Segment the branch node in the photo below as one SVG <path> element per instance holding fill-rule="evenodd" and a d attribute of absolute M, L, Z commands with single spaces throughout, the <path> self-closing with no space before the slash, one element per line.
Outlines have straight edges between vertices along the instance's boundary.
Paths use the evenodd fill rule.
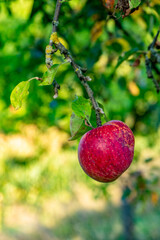
<path fill-rule="evenodd" d="M 86 81 L 92 81 L 91 77 L 87 76 L 86 77 Z"/>
<path fill-rule="evenodd" d="M 68 63 L 71 63 L 72 61 L 70 57 L 67 57 L 65 58 Z"/>
<path fill-rule="evenodd" d="M 59 25 L 59 21 L 57 21 L 53 20 L 52 23 L 54 25 L 57 27 Z"/>
<path fill-rule="evenodd" d="M 54 88 L 54 93 L 53 97 L 55 100 L 58 96 L 58 90 L 60 90 L 60 85 L 54 80 L 52 84 Z"/>
<path fill-rule="evenodd" d="M 105 114 L 103 110 L 103 109 L 98 107 L 97 110 L 99 113 L 104 114 Z"/>
<path fill-rule="evenodd" d="M 80 67 L 82 72 L 85 73 L 87 72 L 87 68 Z"/>

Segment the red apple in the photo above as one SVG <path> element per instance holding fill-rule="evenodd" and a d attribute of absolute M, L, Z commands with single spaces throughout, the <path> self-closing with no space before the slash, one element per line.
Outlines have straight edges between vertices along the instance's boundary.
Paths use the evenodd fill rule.
<path fill-rule="evenodd" d="M 100 182 L 111 182 L 117 179 L 130 165 L 133 159 L 134 151 L 134 136 L 130 128 L 126 124 L 122 122 L 117 120 L 113 120 L 106 123 L 102 126 L 96 128 L 84 134 L 80 141 L 78 149 L 78 156 L 80 164 L 85 173 L 92 178 Z"/>

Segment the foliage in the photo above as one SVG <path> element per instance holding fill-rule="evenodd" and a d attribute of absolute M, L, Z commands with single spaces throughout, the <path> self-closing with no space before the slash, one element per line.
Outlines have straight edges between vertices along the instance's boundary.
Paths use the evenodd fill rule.
<path fill-rule="evenodd" d="M 68 144 L 70 119 L 72 112 L 71 105 L 78 120 L 79 124 L 71 131 L 72 139 L 80 137 L 79 133 L 91 129 L 85 123 L 84 117 L 95 127 L 95 117 L 88 100 L 83 101 L 82 95 L 87 100 L 87 94 L 69 64 L 62 64 L 55 77 L 56 81 L 61 85 L 58 98 L 53 100 L 53 87 L 45 76 L 51 73 L 51 79 L 56 72 L 46 72 L 45 59 L 45 49 L 51 33 L 53 12 L 55 1 L 37 1 L 29 0 L 27 6 L 13 2 L 9 4 L 0 2 L 0 29 L 1 33 L 0 42 L 1 47 L 0 58 L 1 69 L 0 74 L 0 139 L 11 139 L 19 134 L 34 144 L 34 154 L 26 156 L 13 154 L 8 149 L 4 155 L 4 148 L 0 148 L 2 153 L 0 170 L 1 178 L 0 188 L 5 200 L 9 204 L 16 202 L 24 202 L 32 205 L 40 203 L 52 195 L 56 196 L 60 193 L 67 191 L 70 196 L 74 196 L 72 187 L 76 181 L 85 184 L 92 192 L 95 197 L 106 198 L 108 186 L 103 186 L 93 182 L 83 175 L 76 159 L 77 141 Z M 123 197 L 133 199 L 134 204 L 141 201 L 143 206 L 148 199 L 151 204 L 159 201 L 160 192 L 159 187 L 159 144 L 160 96 L 156 93 L 152 80 L 147 78 L 144 56 L 141 52 L 146 52 L 157 32 L 159 25 L 160 4 L 156 1 L 143 1 L 137 11 L 123 19 L 116 19 L 97 1 L 85 0 L 81 1 L 68 1 L 63 3 L 59 26 L 59 38 L 71 53 L 79 65 L 88 69 L 88 73 L 93 80 L 89 83 L 94 91 L 94 95 L 98 102 L 102 103 L 108 120 L 117 119 L 126 122 L 134 132 L 136 139 L 135 157 L 129 173 L 129 194 Z M 11 94 L 12 102 L 14 102 L 13 96 L 17 98 L 15 108 L 20 107 L 22 103 L 21 94 L 28 95 L 29 82 L 25 81 L 35 76 L 43 77 L 44 82 L 32 81 L 30 85 L 30 93 L 22 109 L 15 111 L 11 105 L 9 96 L 16 85 L 20 83 L 19 87 L 25 83 L 26 91 L 16 95 Z M 61 133 L 48 134 L 49 129 L 53 126 L 67 134 L 60 146 L 62 153 L 56 151 L 56 142 L 62 142 L 55 138 Z M 84 112 L 79 112 L 75 98 L 75 94 L 82 100 L 80 104 L 85 104 Z M 53 58 L 53 64 L 61 64 L 64 60 L 57 51 Z M 153 70 L 155 76 L 158 81 L 160 68 L 158 64 Z M 133 174 L 140 169 L 140 174 Z M 40 83 L 47 86 L 39 87 Z M 45 139 L 43 133 L 48 133 Z M 32 126 L 29 128 L 25 131 L 26 126 Z M 72 122 L 76 116 L 72 115 Z M 138 64 L 134 63 L 138 58 Z M 50 153 L 48 149 L 54 149 Z M 144 238 L 147 239 L 147 233 Z M 32 135 L 35 130 L 36 134 Z M 152 158 L 152 161 L 147 160 Z"/>
<path fill-rule="evenodd" d="M 51 85 L 56 74 L 59 66 L 59 64 L 55 64 L 43 74 L 42 81 L 40 85 L 40 86 L 45 85 Z"/>
<path fill-rule="evenodd" d="M 12 105 L 16 110 L 22 107 L 22 103 L 23 103 L 25 98 L 26 98 L 29 93 L 28 88 L 29 90 L 30 84 L 30 82 L 28 81 L 23 81 L 19 83 L 14 89 L 11 94 L 11 103 Z"/>

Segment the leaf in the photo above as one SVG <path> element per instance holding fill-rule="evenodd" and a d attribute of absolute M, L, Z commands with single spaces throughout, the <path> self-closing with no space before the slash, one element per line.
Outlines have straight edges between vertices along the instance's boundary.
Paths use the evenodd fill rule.
<path fill-rule="evenodd" d="M 71 135 L 74 135 L 75 131 L 76 133 L 78 129 L 79 129 L 83 122 L 83 119 L 78 117 L 78 116 L 75 115 L 75 113 L 72 113 L 70 121 L 70 127 Z"/>
<path fill-rule="evenodd" d="M 97 127 L 96 118 L 96 114 L 94 109 L 92 108 L 91 116 L 90 117 L 90 121 L 91 125 L 95 128 Z M 102 125 L 108 121 L 109 121 L 107 117 L 105 116 L 103 115 L 105 114 L 101 114 L 101 117 Z M 99 107 L 104 111 L 104 106 L 100 103 L 98 102 Z"/>
<path fill-rule="evenodd" d="M 103 27 L 105 23 L 105 21 L 99 21 L 95 23 L 91 31 L 91 41 L 94 42 L 101 36 L 103 29 Z"/>
<path fill-rule="evenodd" d="M 117 63 L 116 68 L 118 68 L 122 62 L 124 62 L 126 60 L 132 55 L 139 50 L 138 48 L 134 48 L 126 52 L 124 52 L 123 56 L 120 56 Z"/>
<path fill-rule="evenodd" d="M 91 114 L 90 118 L 90 122 L 95 129 L 97 127 L 96 118 L 96 114 L 94 109 L 93 108 Z"/>
<path fill-rule="evenodd" d="M 130 81 L 128 84 L 128 88 L 130 92 L 132 95 L 133 96 L 138 96 L 140 94 L 140 90 L 136 83 L 134 81 Z"/>
<path fill-rule="evenodd" d="M 152 157 L 145 159 L 144 162 L 147 163 L 151 162 L 153 159 Z"/>
<path fill-rule="evenodd" d="M 57 64 L 55 64 L 43 74 L 42 81 L 39 85 L 39 86 L 50 85 L 51 85 L 58 70 L 58 67 L 61 65 Z"/>
<path fill-rule="evenodd" d="M 72 103 L 72 109 L 77 116 L 81 118 L 89 120 L 89 118 L 91 114 L 91 105 L 89 100 L 84 98 L 85 97 L 80 96 L 76 96 L 75 100 Z"/>
<path fill-rule="evenodd" d="M 141 1 L 142 0 L 130 0 L 129 3 L 130 9 L 136 8 L 140 5 Z"/>
<path fill-rule="evenodd" d="M 72 113 L 70 121 L 70 125 L 71 137 L 70 136 L 69 141 L 74 140 L 75 140 L 80 137 L 87 132 L 93 128 L 90 127 L 85 125 L 85 121 L 81 118 L 75 115 L 75 113 Z"/>
<path fill-rule="evenodd" d="M 26 98 L 29 93 L 30 82 L 28 81 L 23 81 L 19 83 L 13 90 L 10 97 L 11 103 L 13 107 L 17 110 L 22 107 L 23 104 Z"/>

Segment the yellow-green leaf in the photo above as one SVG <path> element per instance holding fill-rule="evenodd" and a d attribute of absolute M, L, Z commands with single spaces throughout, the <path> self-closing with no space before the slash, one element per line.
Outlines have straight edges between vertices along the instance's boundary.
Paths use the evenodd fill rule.
<path fill-rule="evenodd" d="M 129 3 L 130 9 L 131 9 L 135 8 L 139 6 L 141 2 L 141 0 L 130 0 Z"/>
<path fill-rule="evenodd" d="M 59 64 L 55 64 L 43 74 L 42 81 L 39 85 L 41 86 L 44 85 L 51 85 L 57 72 L 59 66 L 60 66 Z"/>
<path fill-rule="evenodd" d="M 17 109 L 21 108 L 26 98 L 29 93 L 30 82 L 28 81 L 23 81 L 19 83 L 13 90 L 10 97 L 11 103 L 13 107 L 17 110 Z"/>

